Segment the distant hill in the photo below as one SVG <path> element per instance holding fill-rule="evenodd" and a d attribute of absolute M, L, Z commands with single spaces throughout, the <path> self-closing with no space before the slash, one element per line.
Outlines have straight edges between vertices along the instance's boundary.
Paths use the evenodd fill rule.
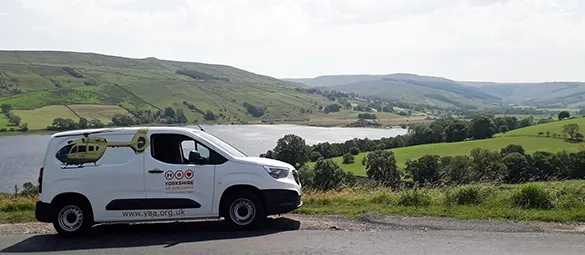
<path fill-rule="evenodd" d="M 107 120 L 109 116 L 102 116 L 108 113 L 133 113 L 146 110 L 156 111 L 171 107 L 184 110 L 189 123 L 195 120 L 205 121 L 204 116 L 208 110 L 214 114 L 218 122 L 258 121 L 265 117 L 294 120 L 307 118 L 307 111 L 299 109 L 313 110 L 312 114 L 325 114 L 318 111 L 320 105 L 326 106 L 331 102 L 321 95 L 300 92 L 294 89 L 307 86 L 249 72 L 229 66 L 187 62 L 160 60 L 155 58 L 135 59 L 89 53 L 53 51 L 0 51 L 0 104 L 10 104 L 15 111 L 27 116 L 34 116 L 37 109 L 47 119 L 62 116 L 94 116 Z M 60 109 L 70 110 L 74 113 L 59 113 Z"/>
<path fill-rule="evenodd" d="M 454 81 L 438 77 L 422 76 L 410 74 L 392 74 L 388 75 L 355 75 L 323 76 L 312 79 L 286 79 L 290 81 L 298 82 L 315 87 L 324 87 L 344 92 L 351 92 L 366 96 L 372 96 L 392 100 L 399 100 L 412 103 L 435 105 L 441 107 L 474 108 L 483 108 L 498 105 L 501 101 L 500 96 L 485 92 L 480 89 L 475 87 L 462 85 Z"/>
<path fill-rule="evenodd" d="M 500 105 L 504 103 L 531 106 L 555 108 L 576 107 L 585 105 L 585 83 L 577 82 L 513 83 L 478 82 L 456 81 L 438 77 L 398 73 L 400 74 L 376 75 L 333 75 L 321 76 L 310 79 L 285 79 L 285 80 L 304 84 L 315 87 L 323 87 L 344 92 L 351 92 L 367 96 L 374 96 L 394 100 L 401 100 L 406 102 L 435 105 L 442 107 L 475 108 L 482 108 Z"/>

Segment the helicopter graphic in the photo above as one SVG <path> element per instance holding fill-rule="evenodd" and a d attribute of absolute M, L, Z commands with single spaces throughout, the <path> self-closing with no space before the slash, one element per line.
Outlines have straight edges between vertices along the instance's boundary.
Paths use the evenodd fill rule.
<path fill-rule="evenodd" d="M 104 137 L 90 137 L 90 135 L 99 133 L 110 132 L 112 130 L 102 130 L 83 133 L 83 137 L 70 141 L 56 153 L 56 158 L 65 165 L 61 168 L 65 168 L 70 165 L 74 165 L 81 167 L 88 163 L 92 163 L 97 166 L 97 162 L 103 157 L 107 148 L 128 147 L 132 149 L 137 154 L 143 153 L 150 143 L 147 137 L 148 128 L 140 128 L 136 133 L 130 142 L 108 142 Z M 80 134 L 76 134 L 72 136 L 77 136 Z"/>

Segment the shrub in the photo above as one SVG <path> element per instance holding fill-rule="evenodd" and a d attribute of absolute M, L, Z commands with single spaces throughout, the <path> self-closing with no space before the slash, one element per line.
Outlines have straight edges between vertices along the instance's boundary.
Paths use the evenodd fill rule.
<path fill-rule="evenodd" d="M 303 166 L 298 169 L 299 173 L 299 177 L 301 184 L 304 189 L 311 188 L 313 187 L 314 182 L 315 172 L 311 169 L 305 166 Z"/>
<path fill-rule="evenodd" d="M 523 186 L 515 192 L 512 196 L 512 200 L 515 206 L 524 209 L 550 209 L 554 207 L 552 199 L 544 188 L 534 184 L 529 184 Z"/>
<path fill-rule="evenodd" d="M 486 198 L 489 194 L 480 187 L 478 186 L 466 186 L 468 187 L 463 187 L 456 189 L 453 195 L 450 199 L 450 204 L 465 205 L 478 205 L 482 203 Z"/>
<path fill-rule="evenodd" d="M 351 155 L 358 155 L 360 151 L 359 150 L 357 147 L 352 147 L 350 150 Z"/>
<path fill-rule="evenodd" d="M 398 205 L 405 206 L 426 206 L 430 205 L 431 201 L 431 197 L 423 191 L 419 190 L 406 190 L 401 193 L 398 203 Z"/>
<path fill-rule="evenodd" d="M 355 160 L 353 155 L 349 153 L 345 153 L 343 156 L 343 164 L 351 164 L 355 162 Z"/>

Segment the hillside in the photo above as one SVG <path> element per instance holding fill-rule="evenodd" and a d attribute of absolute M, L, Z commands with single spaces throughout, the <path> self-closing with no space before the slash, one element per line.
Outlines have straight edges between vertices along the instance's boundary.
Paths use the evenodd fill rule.
<path fill-rule="evenodd" d="M 553 82 L 531 83 L 504 83 L 457 81 L 443 78 L 410 74 L 390 74 L 388 75 L 333 75 L 321 76 L 311 79 L 306 78 L 300 79 L 284 79 L 286 80 L 304 84 L 315 87 L 325 87 L 345 92 L 352 92 L 366 96 L 378 96 L 387 99 L 416 103 L 434 105 L 442 107 L 475 108 L 481 108 L 499 105 L 503 103 L 529 106 L 563 108 L 569 107 L 574 108 L 585 106 L 585 82 Z"/>
<path fill-rule="evenodd" d="M 447 108 L 451 107 L 468 109 L 483 108 L 498 105 L 500 101 L 500 97 L 484 92 L 479 89 L 474 87 L 461 85 L 454 81 L 437 77 L 423 76 L 408 74 L 392 74 L 388 75 L 353 75 L 323 76 L 312 79 L 288 79 L 288 80 L 305 84 L 316 87 L 325 87 L 344 92 L 350 92 L 365 96 L 376 97 L 389 100 L 396 100 L 419 104 L 424 104 Z"/>
<path fill-rule="evenodd" d="M 310 117 L 322 118 L 327 115 L 319 111 L 319 106 L 327 106 L 331 101 L 321 95 L 304 93 L 294 90 L 302 85 L 252 73 L 229 66 L 161 60 L 154 58 L 134 59 L 90 53 L 85 53 L 50 51 L 0 51 L 0 104 L 10 104 L 16 114 L 20 114 L 23 121 L 36 127 L 45 127 L 50 124 L 53 118 L 77 116 L 108 120 L 115 114 L 124 114 L 128 115 L 147 110 L 155 112 L 169 106 L 184 111 L 189 123 L 197 120 L 205 123 L 204 115 L 208 110 L 212 112 L 218 122 L 226 123 L 243 121 L 250 122 L 259 122 L 264 118 L 273 118 L 279 120 L 304 120 Z M 253 113 L 255 109 L 264 110 L 259 112 Z"/>
<path fill-rule="evenodd" d="M 558 121 L 521 128 L 502 134 L 497 134 L 494 138 L 481 140 L 477 140 L 449 143 L 437 143 L 391 149 L 395 154 L 396 160 L 399 167 L 404 168 L 407 159 L 415 160 L 425 155 L 453 156 L 458 155 L 467 155 L 475 148 L 482 148 L 494 151 L 498 151 L 502 148 L 510 144 L 514 144 L 521 145 L 527 153 L 533 153 L 536 151 L 541 151 L 556 152 L 564 150 L 573 152 L 585 149 L 585 143 L 570 143 L 561 138 L 553 137 L 553 134 L 562 134 L 562 125 L 577 123 L 581 128 L 585 128 L 585 118 L 579 118 L 570 120 Z M 342 157 L 332 158 L 345 170 L 350 171 L 358 175 L 365 175 L 365 168 L 360 162 L 368 153 L 361 153 L 355 156 L 355 163 L 351 164 L 342 164 Z M 550 131 L 550 136 L 546 137 L 546 131 Z M 545 133 L 539 136 L 539 132 Z"/>

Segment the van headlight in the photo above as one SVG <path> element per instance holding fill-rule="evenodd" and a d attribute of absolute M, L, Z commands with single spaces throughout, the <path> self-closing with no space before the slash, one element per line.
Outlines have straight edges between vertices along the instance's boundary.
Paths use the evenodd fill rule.
<path fill-rule="evenodd" d="M 269 175 L 276 179 L 285 178 L 289 175 L 290 170 L 287 168 L 281 167 L 267 166 L 263 166 L 263 167 Z"/>

